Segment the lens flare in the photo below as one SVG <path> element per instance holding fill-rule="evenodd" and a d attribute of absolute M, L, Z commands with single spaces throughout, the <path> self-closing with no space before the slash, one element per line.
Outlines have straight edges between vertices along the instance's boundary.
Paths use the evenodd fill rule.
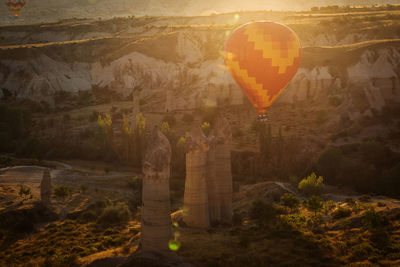
<path fill-rule="evenodd" d="M 175 251 L 179 250 L 179 249 L 181 245 L 181 243 L 177 240 L 170 240 L 169 243 L 169 248 L 171 251 Z"/>

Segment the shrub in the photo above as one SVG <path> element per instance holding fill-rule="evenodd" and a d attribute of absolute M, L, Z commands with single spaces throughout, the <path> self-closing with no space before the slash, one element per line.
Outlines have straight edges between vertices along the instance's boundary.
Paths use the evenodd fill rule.
<path fill-rule="evenodd" d="M 314 196 L 309 197 L 304 203 L 306 208 L 311 211 L 314 212 L 315 217 L 317 213 L 317 212 L 321 210 L 323 206 L 323 204 L 322 199 L 318 196 L 312 195 Z"/>
<path fill-rule="evenodd" d="M 164 123 L 163 121 L 161 127 L 161 131 L 165 136 L 169 136 L 171 132 L 171 129 L 169 123 L 164 121 Z"/>
<path fill-rule="evenodd" d="M 296 214 L 290 214 L 285 217 L 284 217 L 286 222 L 290 225 L 295 227 L 298 228 L 302 228 L 306 226 L 307 219 L 306 218 L 304 215 Z"/>
<path fill-rule="evenodd" d="M 322 175 L 326 176 L 330 182 L 334 181 L 336 177 L 339 172 L 338 166 L 340 165 L 343 158 L 343 156 L 342 151 L 338 148 L 337 148 L 332 147 L 328 148 L 320 155 L 317 163 L 317 167 L 319 171 Z"/>
<path fill-rule="evenodd" d="M 31 194 L 31 189 L 29 187 L 22 185 L 20 185 L 19 195 L 22 197 L 22 196 L 26 196 L 25 197 Z"/>
<path fill-rule="evenodd" d="M 300 200 L 294 195 L 289 193 L 284 193 L 280 198 L 281 201 L 284 206 L 288 208 L 292 211 L 297 208 L 298 208 L 300 204 Z"/>
<path fill-rule="evenodd" d="M 351 209 L 340 207 L 334 211 L 333 214 L 333 218 L 338 219 L 348 217 L 350 216 L 352 212 Z"/>
<path fill-rule="evenodd" d="M 172 115 L 167 114 L 167 115 L 164 116 L 162 120 L 162 123 L 167 122 L 169 126 L 171 126 L 172 127 L 176 125 L 176 118 Z"/>
<path fill-rule="evenodd" d="M 57 251 L 53 256 L 45 260 L 44 264 L 42 265 L 47 266 L 61 266 L 59 267 L 68 266 L 76 266 L 78 262 L 77 257 L 78 259 L 77 255 L 73 254 L 64 254 L 59 251 Z"/>
<path fill-rule="evenodd" d="M 69 186 L 61 185 L 59 186 L 54 189 L 54 193 L 57 197 L 61 197 L 64 198 L 69 195 L 70 195 L 71 191 L 70 193 L 71 190 Z"/>
<path fill-rule="evenodd" d="M 100 223 L 105 224 L 114 224 L 123 223 L 128 221 L 131 215 L 128 205 L 124 202 L 119 202 L 115 205 L 110 205 L 105 208 L 101 214 L 98 220 Z"/>
<path fill-rule="evenodd" d="M 203 132 L 207 137 L 210 134 L 211 130 L 211 126 L 209 122 L 203 122 L 203 124 L 201 126 Z"/>
<path fill-rule="evenodd" d="M 277 212 L 274 206 L 270 204 L 264 202 L 260 200 L 255 200 L 252 204 L 251 209 L 250 207 L 249 215 L 250 219 L 255 220 L 258 225 L 262 226 L 275 220 L 277 215 Z"/>
<path fill-rule="evenodd" d="M 377 213 L 373 207 L 370 207 L 364 214 L 363 219 L 363 223 L 364 227 L 371 228 L 378 228 L 387 226 L 389 223 L 389 219 L 385 216 L 381 214 Z"/>
<path fill-rule="evenodd" d="M 335 202 L 331 200 L 328 201 L 323 204 L 323 213 L 326 215 L 332 210 L 336 207 L 336 202 Z"/>
<path fill-rule="evenodd" d="M 320 194 L 324 185 L 323 182 L 323 178 L 322 176 L 316 177 L 318 176 L 314 173 L 311 174 L 311 175 L 303 179 L 298 185 L 298 189 L 303 193 L 308 196 L 312 195 L 316 195 Z"/>
<path fill-rule="evenodd" d="M 352 258 L 360 260 L 367 259 L 368 257 L 371 253 L 373 249 L 370 244 L 357 244 L 351 248 Z"/>

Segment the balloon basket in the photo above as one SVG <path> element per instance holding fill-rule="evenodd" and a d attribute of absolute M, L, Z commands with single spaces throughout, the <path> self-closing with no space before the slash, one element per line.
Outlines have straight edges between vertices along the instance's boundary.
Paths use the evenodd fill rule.
<path fill-rule="evenodd" d="M 258 114 L 257 117 L 257 121 L 262 122 L 267 122 L 268 120 L 266 115 L 264 114 Z"/>

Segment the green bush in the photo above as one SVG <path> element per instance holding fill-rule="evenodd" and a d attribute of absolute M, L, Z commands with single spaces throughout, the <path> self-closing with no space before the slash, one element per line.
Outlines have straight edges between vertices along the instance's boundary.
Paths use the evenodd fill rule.
<path fill-rule="evenodd" d="M 379 228 L 384 227 L 389 225 L 389 219 L 385 216 L 379 213 L 377 213 L 373 207 L 371 207 L 364 213 L 363 220 L 363 225 L 365 226 L 363 227 L 375 229 L 373 228 Z"/>
<path fill-rule="evenodd" d="M 59 186 L 54 189 L 54 193 L 57 197 L 61 197 L 64 198 L 71 194 L 71 188 L 69 186 L 61 185 Z"/>
<path fill-rule="evenodd" d="M 249 215 L 250 219 L 255 220 L 258 226 L 263 226 L 275 220 L 277 216 L 278 213 L 276 209 L 273 205 L 264 202 L 260 200 L 255 200 L 252 204 L 251 209 L 250 207 Z"/>
<path fill-rule="evenodd" d="M 306 225 L 307 219 L 304 215 L 298 214 L 290 214 L 284 217 L 284 218 L 287 223 L 292 226 L 299 229 L 300 228 L 304 228 Z"/>
<path fill-rule="evenodd" d="M 203 124 L 201 126 L 203 132 L 207 137 L 210 134 L 211 130 L 211 126 L 209 122 L 203 122 Z"/>
<path fill-rule="evenodd" d="M 163 122 L 167 122 L 169 126 L 173 127 L 174 126 L 176 125 L 176 118 L 172 115 L 168 114 L 164 116 L 162 120 L 162 124 Z"/>
<path fill-rule="evenodd" d="M 131 214 L 128 205 L 124 202 L 119 202 L 115 205 L 110 205 L 105 207 L 98 220 L 99 223 L 104 224 L 116 224 L 123 223 L 127 222 L 130 218 Z"/>
<path fill-rule="evenodd" d="M 351 249 L 352 257 L 353 259 L 362 260 L 367 259 L 373 250 L 373 249 L 370 244 L 366 244 L 362 243 L 364 244 L 358 244 L 352 247 Z"/>
<path fill-rule="evenodd" d="M 336 177 L 339 173 L 340 169 L 338 167 L 341 163 L 343 156 L 342 151 L 338 148 L 333 147 L 329 147 L 323 152 L 321 154 L 318 159 L 317 164 L 317 168 L 319 172 L 320 173 L 325 177 L 327 177 L 328 182 L 332 183 L 336 181 Z"/>
<path fill-rule="evenodd" d="M 26 196 L 25 197 L 31 194 L 31 190 L 28 186 L 20 185 L 19 195 L 22 197 L 22 196 Z"/>
<path fill-rule="evenodd" d="M 311 211 L 314 212 L 315 217 L 317 213 L 317 212 L 321 210 L 323 206 L 323 204 L 322 199 L 318 196 L 312 195 L 314 196 L 309 197 L 304 203 L 306 208 Z"/>
<path fill-rule="evenodd" d="M 316 195 L 320 194 L 322 190 L 324 185 L 323 182 L 323 177 L 321 176 L 317 177 L 316 173 L 312 173 L 311 175 L 303 179 L 298 185 L 298 189 L 303 193 L 308 196 L 312 195 Z"/>
<path fill-rule="evenodd" d="M 282 205 L 288 208 L 292 211 L 297 208 L 298 208 L 300 204 L 300 200 L 294 195 L 289 193 L 284 193 L 280 198 Z"/>

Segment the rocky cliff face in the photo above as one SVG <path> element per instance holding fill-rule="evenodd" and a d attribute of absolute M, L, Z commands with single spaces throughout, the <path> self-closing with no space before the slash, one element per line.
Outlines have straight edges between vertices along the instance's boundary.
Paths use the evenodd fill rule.
<path fill-rule="evenodd" d="M 149 26 L 138 25 L 136 36 L 132 35 L 135 27 L 125 21 L 126 27 L 120 30 L 128 36 L 112 36 L 53 43 L 19 46 L 2 46 L 0 52 L 0 87 L 12 92 L 17 98 L 28 98 L 38 102 L 45 101 L 54 106 L 54 96 L 57 92 L 64 91 L 75 93 L 81 91 L 90 91 L 94 88 L 105 88 L 115 92 L 124 99 L 137 89 L 140 101 L 145 110 L 168 111 L 197 108 L 201 106 L 240 105 L 245 101 L 243 95 L 225 68 L 221 54 L 226 36 L 232 28 L 204 26 L 173 28 L 166 29 L 166 22 L 159 22 L 152 20 Z M 351 112 L 350 117 L 356 117 L 369 112 L 373 109 L 379 110 L 391 101 L 400 102 L 400 84 L 398 75 L 400 68 L 400 54 L 399 41 L 390 40 L 378 42 L 366 42 L 354 45 L 347 45 L 335 47 L 311 47 L 305 48 L 303 63 L 297 74 L 277 101 L 281 103 L 294 103 L 306 100 L 317 100 L 335 97 Z M 342 44 L 368 38 L 352 34 L 340 40 L 327 34 L 323 38 L 318 35 L 313 39 L 306 34 L 301 33 L 302 42 L 310 45 Z M 158 22 L 160 27 L 153 27 Z"/>

